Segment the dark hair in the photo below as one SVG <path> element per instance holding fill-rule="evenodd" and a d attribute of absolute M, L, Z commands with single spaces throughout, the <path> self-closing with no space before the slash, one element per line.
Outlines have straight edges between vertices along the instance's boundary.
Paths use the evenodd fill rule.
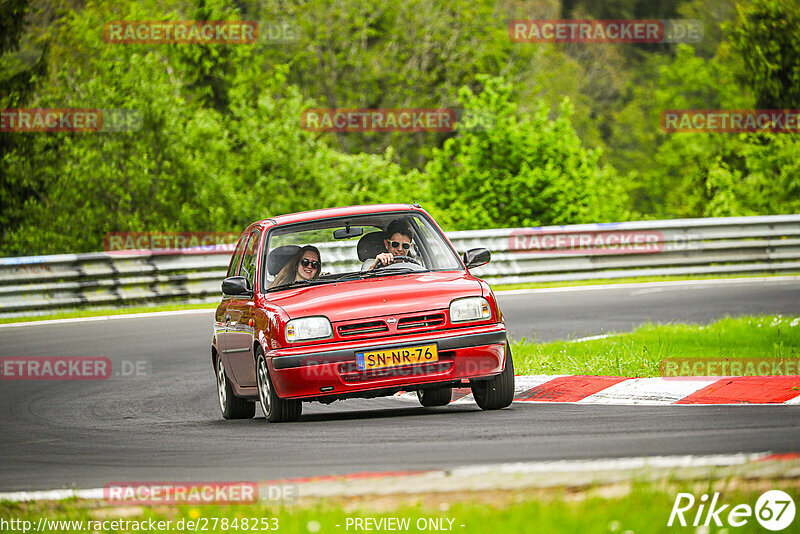
<path fill-rule="evenodd" d="M 295 281 L 300 261 L 308 250 L 315 253 L 319 259 L 320 265 L 312 279 L 315 279 L 319 277 L 322 270 L 322 261 L 320 252 L 316 247 L 309 245 L 304 246 L 294 255 L 290 259 L 277 275 L 269 287 L 276 287 L 284 284 L 291 283 Z"/>
<path fill-rule="evenodd" d="M 402 219 L 396 219 L 391 221 L 386 230 L 385 235 L 387 240 L 391 240 L 391 237 L 396 234 L 400 234 L 409 237 L 410 240 L 413 234 L 411 228 L 409 224 L 406 220 Z"/>

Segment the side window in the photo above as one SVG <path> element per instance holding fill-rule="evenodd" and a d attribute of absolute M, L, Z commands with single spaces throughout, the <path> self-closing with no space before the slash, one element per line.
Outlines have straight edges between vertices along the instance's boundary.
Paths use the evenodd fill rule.
<path fill-rule="evenodd" d="M 446 245 L 445 241 L 438 236 L 436 232 L 429 222 L 420 217 L 412 217 L 412 225 L 419 236 L 414 236 L 419 239 L 419 251 L 423 257 L 428 268 L 434 270 L 459 270 L 463 268 Z"/>
<path fill-rule="evenodd" d="M 258 248 L 259 243 L 260 231 L 255 229 L 250 235 L 245 249 L 244 256 L 240 270 L 238 275 L 243 276 L 249 280 L 251 288 L 254 288 Z"/>
<path fill-rule="evenodd" d="M 236 248 L 227 272 L 227 277 L 234 276 L 238 269 L 241 258 L 247 241 L 247 236 L 240 238 L 240 239 Z"/>

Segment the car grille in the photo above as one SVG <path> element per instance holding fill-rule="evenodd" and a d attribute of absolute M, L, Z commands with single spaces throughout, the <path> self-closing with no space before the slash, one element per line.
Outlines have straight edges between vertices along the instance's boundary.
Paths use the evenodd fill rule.
<path fill-rule="evenodd" d="M 338 326 L 337 329 L 339 335 L 343 337 L 360 335 L 388 331 L 388 327 L 384 321 L 379 320 L 375 321 L 342 325 Z"/>
<path fill-rule="evenodd" d="M 435 314 L 429 314 L 402 318 L 398 321 L 397 330 L 416 328 L 432 327 L 444 324 L 444 313 L 437 313 Z"/>

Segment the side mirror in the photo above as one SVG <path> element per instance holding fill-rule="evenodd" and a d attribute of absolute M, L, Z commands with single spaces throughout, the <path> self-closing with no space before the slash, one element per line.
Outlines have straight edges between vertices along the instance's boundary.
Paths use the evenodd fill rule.
<path fill-rule="evenodd" d="M 242 276 L 232 276 L 224 279 L 222 283 L 222 291 L 224 295 L 239 296 L 243 295 L 252 296 L 253 291 L 248 280 Z"/>
<path fill-rule="evenodd" d="M 476 249 L 471 249 L 464 253 L 463 260 L 467 268 L 472 268 L 481 266 L 489 263 L 491 256 L 490 251 L 485 248 L 474 248 Z"/>

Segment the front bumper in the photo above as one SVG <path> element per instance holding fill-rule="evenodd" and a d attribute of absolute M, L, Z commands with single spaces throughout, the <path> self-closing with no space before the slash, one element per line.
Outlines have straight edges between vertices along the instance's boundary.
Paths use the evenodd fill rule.
<path fill-rule="evenodd" d="M 372 390 L 388 390 L 394 388 L 475 378 L 487 378 L 503 371 L 507 331 L 502 323 L 432 332 L 315 346 L 304 346 L 270 351 L 266 354 L 274 388 L 281 398 L 346 397 L 350 394 Z M 360 371 L 356 367 L 356 352 L 403 347 L 431 343 L 438 344 L 439 362 Z"/>

